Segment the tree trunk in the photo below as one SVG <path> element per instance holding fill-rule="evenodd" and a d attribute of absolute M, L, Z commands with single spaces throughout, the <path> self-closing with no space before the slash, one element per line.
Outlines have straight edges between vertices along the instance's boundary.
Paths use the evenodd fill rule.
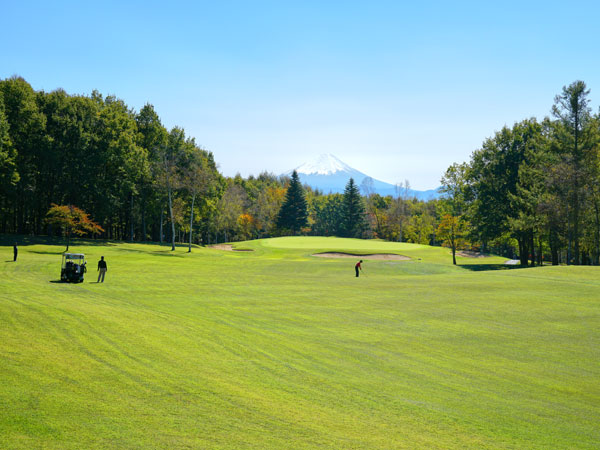
<path fill-rule="evenodd" d="M 519 255 L 520 263 L 521 265 L 526 267 L 528 264 L 528 253 L 527 244 L 525 239 L 522 235 L 517 238 L 519 249 Z"/>
<path fill-rule="evenodd" d="M 573 223 L 573 230 L 574 252 L 574 264 L 579 266 L 580 262 L 580 258 L 579 225 L 579 196 L 577 191 L 578 189 L 577 182 L 574 188 L 576 189 L 574 203 L 574 207 L 573 216 L 574 214 Z"/>
<path fill-rule="evenodd" d="M 549 231 L 549 241 L 551 256 L 552 265 L 555 266 L 559 264 L 559 250 L 557 233 L 552 227 Z"/>
<path fill-rule="evenodd" d="M 133 206 L 133 193 L 131 193 L 130 196 L 130 241 L 133 242 L 134 240 L 134 235 Z"/>
<path fill-rule="evenodd" d="M 453 265 L 457 265 L 456 260 L 456 244 L 453 240 L 451 243 L 452 252 L 453 264 Z"/>
<path fill-rule="evenodd" d="M 162 245 L 163 242 L 163 218 L 164 212 L 161 208 L 160 223 L 160 233 L 159 240 Z"/>
<path fill-rule="evenodd" d="M 531 266 L 534 267 L 535 265 L 535 251 L 534 238 L 534 234 L 533 230 L 529 230 L 529 245 L 531 253 Z"/>
<path fill-rule="evenodd" d="M 144 242 L 146 241 L 146 226 L 145 215 L 145 211 L 146 210 L 142 209 L 142 218 L 141 216 L 142 222 L 142 234 L 141 241 Z"/>
<path fill-rule="evenodd" d="M 600 209 L 597 197 L 594 201 L 595 219 L 595 230 L 594 234 L 595 246 L 595 251 L 593 264 L 598 265 L 600 264 Z"/>
<path fill-rule="evenodd" d="M 171 245 L 172 243 L 171 251 L 175 251 L 175 227 L 173 214 L 172 201 L 172 193 L 170 187 L 168 190 L 168 196 L 169 210 L 171 222 Z"/>
<path fill-rule="evenodd" d="M 196 194 L 195 193 L 192 195 L 191 214 L 190 222 L 189 239 L 189 247 L 188 252 L 191 252 L 192 240 L 193 225 L 194 211 L 194 206 L 195 198 Z"/>

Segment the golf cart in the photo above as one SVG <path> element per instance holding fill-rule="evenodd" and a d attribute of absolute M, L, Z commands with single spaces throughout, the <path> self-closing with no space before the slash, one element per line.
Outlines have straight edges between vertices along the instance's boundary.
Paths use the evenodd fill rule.
<path fill-rule="evenodd" d="M 84 254 L 70 253 L 64 253 L 62 257 L 61 277 L 61 281 L 66 282 L 72 282 L 74 283 L 83 282 L 84 278 L 84 273 L 87 271 L 85 258 Z"/>

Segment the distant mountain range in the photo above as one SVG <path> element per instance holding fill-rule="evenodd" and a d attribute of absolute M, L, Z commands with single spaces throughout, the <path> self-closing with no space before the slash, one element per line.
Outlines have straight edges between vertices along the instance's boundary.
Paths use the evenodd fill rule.
<path fill-rule="evenodd" d="M 325 193 L 343 193 L 344 189 L 350 178 L 353 178 L 355 182 L 360 189 L 362 194 L 366 194 L 365 186 L 370 184 L 373 191 L 383 196 L 390 195 L 394 196 L 398 195 L 398 190 L 396 186 L 373 178 L 346 164 L 332 154 L 323 154 L 311 162 L 307 162 L 295 168 L 299 176 L 301 182 L 315 189 L 319 189 Z M 414 190 L 410 189 L 406 190 L 402 189 L 401 195 L 426 200 L 439 197 L 440 195 L 437 189 L 422 191 Z M 283 175 L 290 176 L 294 170 L 290 170 Z"/>

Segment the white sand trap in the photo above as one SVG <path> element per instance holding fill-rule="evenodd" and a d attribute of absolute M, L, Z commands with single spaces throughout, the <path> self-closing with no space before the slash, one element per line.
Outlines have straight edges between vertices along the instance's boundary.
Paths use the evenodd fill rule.
<path fill-rule="evenodd" d="M 465 250 L 461 251 L 459 251 L 455 254 L 462 257 L 477 258 L 485 258 L 490 256 L 488 255 L 477 252 Z"/>
<path fill-rule="evenodd" d="M 254 251 L 251 249 L 237 249 L 233 248 L 233 245 L 229 244 L 215 244 L 217 245 L 213 245 L 207 246 L 210 248 L 227 251 L 242 251 L 240 252 L 247 251 Z"/>
<path fill-rule="evenodd" d="M 379 254 L 355 254 L 339 252 L 327 252 L 314 254 L 312 256 L 322 257 L 327 258 L 348 258 L 372 260 L 410 260 L 410 258 L 402 255 L 385 253 Z"/>

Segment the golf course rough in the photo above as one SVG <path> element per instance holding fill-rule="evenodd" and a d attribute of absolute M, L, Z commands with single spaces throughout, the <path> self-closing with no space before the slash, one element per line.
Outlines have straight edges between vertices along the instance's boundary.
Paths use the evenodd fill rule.
<path fill-rule="evenodd" d="M 86 254 L 89 271 L 83 284 L 59 283 L 62 242 L 31 240 L 21 245 L 18 263 L 5 256 L 0 262 L 0 449 L 148 448 L 291 449 L 499 448 L 516 449 L 598 448 L 600 425 L 600 267 L 565 267 L 517 268 L 503 265 L 505 258 L 457 258 L 459 266 L 452 266 L 449 249 L 399 243 L 318 237 L 292 237 L 233 243 L 241 252 L 182 246 L 171 252 L 169 246 L 75 241 L 70 250 Z M 322 252 L 389 253 L 407 256 L 409 261 L 374 260 L 363 263 L 365 276 L 354 277 L 354 260 L 310 256 Z M 96 263 L 102 254 L 109 265 L 104 284 L 96 284 Z M 0 251 L 13 254 L 7 239 Z"/>

